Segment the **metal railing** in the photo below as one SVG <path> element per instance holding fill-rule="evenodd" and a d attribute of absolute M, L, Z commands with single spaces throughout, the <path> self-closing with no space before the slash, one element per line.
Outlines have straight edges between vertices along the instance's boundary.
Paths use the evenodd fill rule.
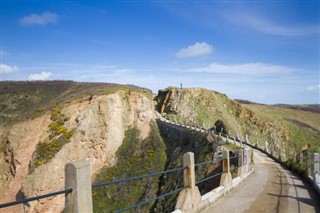
<path fill-rule="evenodd" d="M 164 171 L 157 172 L 151 173 L 144 175 L 131 177 L 112 181 L 94 184 L 93 183 L 92 188 L 97 188 L 106 186 L 114 184 L 118 184 L 124 182 L 129 182 L 135 180 L 151 177 L 159 175 L 163 175 L 166 174 L 181 171 L 183 171 L 188 168 L 186 167 L 181 167 L 177 168 Z M 141 206 L 149 203 L 163 198 L 170 195 L 181 191 L 187 187 L 182 187 L 169 192 L 158 196 L 154 198 L 135 204 L 120 210 L 116 211 L 116 213 L 119 213 L 130 210 L 131 209 L 137 208 Z"/>
<path fill-rule="evenodd" d="M 94 184 L 91 184 L 91 189 L 93 189 L 101 187 L 105 187 L 110 185 L 122 183 L 140 179 L 147 178 L 159 175 L 164 175 L 170 173 L 176 172 L 183 171 L 190 168 L 184 166 L 182 167 L 176 168 L 163 171 L 156 172 L 143 175 L 120 179 L 107 182 L 98 183 Z M 33 197 L 20 200 L 2 204 L 0 204 L 0 208 L 3 208 L 28 202 L 42 199 L 59 195 L 63 194 L 67 194 L 73 192 L 73 188 L 67 188 L 67 189 L 38 196 Z M 162 199 L 168 196 L 179 192 L 187 188 L 187 186 L 183 186 L 183 187 L 178 188 L 166 193 L 150 199 L 143 201 L 117 211 L 115 212 L 118 213 L 124 212 L 126 211 L 137 208 L 144 205 L 157 200 Z M 218 173 L 204 178 L 195 182 L 196 185 L 217 177 L 221 176 L 224 172 L 220 172 Z M 202 162 L 203 163 L 194 164 L 194 169 L 198 167 L 204 166 L 209 164 L 216 163 L 215 161 L 211 160 L 210 161 Z M 238 157 L 239 156 L 234 156 L 236 157 L 229 157 L 231 158 L 229 159 Z"/>
<path fill-rule="evenodd" d="M 180 171 L 184 171 L 188 167 L 180 167 L 178 168 L 172 169 L 164 171 L 156 172 L 144 175 L 131 177 L 129 178 L 125 178 L 117 180 L 106 182 L 94 184 L 92 186 L 93 189 L 110 185 L 117 184 L 124 182 L 127 182 L 140 179 L 151 177 L 159 175 L 163 175 L 166 174 Z M 187 187 L 184 186 L 156 197 L 130 206 L 117 211 L 114 213 L 121 213 L 129 210 L 134 209 L 160 199 L 162 199 L 168 196 L 179 192 L 187 188 Z M 220 176 L 223 172 L 219 173 L 205 178 L 195 183 L 199 184 L 213 178 Z M 214 163 L 215 162 L 211 160 L 193 165 L 196 167 L 198 167 L 212 163 Z"/>
<path fill-rule="evenodd" d="M 71 188 L 60 191 L 54 192 L 42 195 L 37 196 L 24 199 L 23 199 L 16 201 L 10 202 L 8 203 L 0 204 L 0 208 L 3 208 L 11 206 L 20 204 L 25 203 L 36 200 L 39 200 L 45 198 L 52 197 L 58 195 L 70 193 L 73 191 Z"/>
<path fill-rule="evenodd" d="M 93 183 L 92 188 L 96 188 L 119 183 L 131 181 L 144 178 L 151 177 L 164 174 L 170 173 L 178 171 L 184 170 L 188 167 L 179 167 L 181 168 L 177 168 L 164 171 L 157 172 L 144 175 L 138 176 L 127 178 L 117 180 L 113 181 L 106 182 L 94 184 Z"/>

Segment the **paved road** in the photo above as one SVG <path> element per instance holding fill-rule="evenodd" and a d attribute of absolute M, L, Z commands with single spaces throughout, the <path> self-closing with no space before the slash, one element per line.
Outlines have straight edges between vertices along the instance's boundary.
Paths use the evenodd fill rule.
<path fill-rule="evenodd" d="M 203 211 L 203 213 L 220 213 L 224 212 L 231 213 L 238 213 L 242 212 L 247 213 L 265 212 L 276 213 L 309 213 L 320 212 L 320 196 L 312 188 L 308 182 L 303 181 L 298 177 L 289 171 L 285 169 L 264 154 L 254 149 L 255 172 L 236 189 L 224 197 L 220 199 L 209 208 Z"/>

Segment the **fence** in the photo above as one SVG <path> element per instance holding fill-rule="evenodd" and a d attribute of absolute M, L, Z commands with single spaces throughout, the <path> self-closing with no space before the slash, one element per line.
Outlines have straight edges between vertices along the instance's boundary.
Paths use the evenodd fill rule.
<path fill-rule="evenodd" d="M 24 199 L 4 204 L 0 204 L 0 208 L 3 208 L 28 202 L 64 194 L 65 196 L 65 212 L 86 212 L 88 213 L 93 212 L 92 197 L 92 189 L 106 186 L 150 177 L 158 175 L 163 175 L 174 172 L 183 171 L 184 186 L 151 199 L 147 200 L 117 211 L 118 213 L 130 210 L 179 192 L 176 208 L 183 209 L 187 209 L 198 205 L 201 200 L 201 196 L 197 186 L 199 184 L 214 178 L 221 176 L 220 181 L 220 185 L 228 185 L 232 179 L 230 171 L 230 159 L 228 151 L 223 151 L 223 171 L 217 174 L 207 177 L 201 180 L 196 181 L 195 176 L 196 168 L 206 165 L 214 163 L 214 160 L 195 164 L 194 161 L 194 155 L 191 151 L 183 155 L 183 167 L 153 173 L 149 174 L 106 182 L 94 184 L 91 183 L 91 170 L 90 163 L 84 160 L 71 163 L 68 163 L 65 167 L 65 190 L 60 191 L 47 194 Z M 248 162 L 246 158 L 246 150 L 231 158 L 233 159 L 237 158 L 238 169 Z M 191 203 L 185 202 L 187 196 L 191 197 Z"/>
<path fill-rule="evenodd" d="M 287 165 L 288 167 L 295 172 L 303 176 L 304 176 L 311 181 L 319 193 L 320 193 L 320 168 L 319 153 L 314 153 L 313 156 L 311 154 L 309 150 L 305 150 L 293 156 L 293 158 L 288 160 Z"/>

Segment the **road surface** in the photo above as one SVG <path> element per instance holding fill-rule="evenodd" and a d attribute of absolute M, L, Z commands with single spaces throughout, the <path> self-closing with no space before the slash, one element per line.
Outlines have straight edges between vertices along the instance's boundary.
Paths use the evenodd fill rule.
<path fill-rule="evenodd" d="M 302 179 L 298 176 L 287 170 L 260 151 L 254 150 L 254 157 L 255 169 L 254 173 L 250 176 L 236 189 L 220 199 L 207 209 L 202 212 L 205 213 L 220 213 L 224 212 L 231 213 L 255 213 L 259 212 L 278 213 L 313 213 L 320 212 L 320 197 L 309 183 Z"/>

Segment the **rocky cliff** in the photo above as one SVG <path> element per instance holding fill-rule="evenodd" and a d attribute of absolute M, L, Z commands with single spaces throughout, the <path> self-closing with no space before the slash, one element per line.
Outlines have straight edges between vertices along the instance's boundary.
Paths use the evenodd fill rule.
<path fill-rule="evenodd" d="M 28 119 L 14 124 L 1 129 L 1 147 L 2 151 L 0 155 L 1 175 L 1 203 L 9 202 L 18 198 L 35 196 L 63 189 L 64 185 L 64 166 L 69 162 L 82 159 L 90 161 L 92 168 L 93 179 L 103 166 L 111 167 L 117 162 L 116 152 L 123 142 L 125 131 L 130 125 L 140 130 L 141 139 L 147 137 L 150 129 L 150 123 L 154 118 L 154 106 L 149 94 L 143 92 L 131 91 L 127 88 L 118 90 L 109 94 L 103 94 L 84 96 L 79 99 L 69 100 L 60 105 L 61 113 L 65 117 L 62 129 L 73 133 L 68 142 L 61 147 L 50 160 L 45 163 L 40 163 L 30 173 L 34 161 L 34 157 L 39 150 L 36 148 L 42 143 L 48 143 L 53 141 L 51 125 L 53 123 L 52 112 L 48 110 L 38 117 L 34 119 Z M 64 196 L 57 196 L 37 201 L 31 202 L 23 207 L 25 212 L 61 212 L 64 207 Z M 1 212 L 23 212 L 22 204 L 14 207 L 1 210 Z M 58 139 L 62 134 L 56 136 Z"/>

